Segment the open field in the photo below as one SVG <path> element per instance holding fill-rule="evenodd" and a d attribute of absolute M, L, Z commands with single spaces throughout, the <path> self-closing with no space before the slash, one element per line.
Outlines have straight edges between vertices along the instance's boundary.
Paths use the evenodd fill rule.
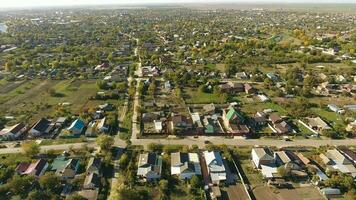
<path fill-rule="evenodd" d="M 282 200 L 320 200 L 324 199 L 317 190 L 317 189 L 311 186 L 289 189 L 276 189 L 265 186 L 259 186 L 254 189 L 254 193 L 256 197 L 257 200 L 271 199 Z"/>
<path fill-rule="evenodd" d="M 4 94 L 0 94 L 0 110 L 3 112 L 15 115 L 25 115 L 27 119 L 37 119 L 45 116 L 54 114 L 57 108 L 57 105 L 61 103 L 69 103 L 64 108 L 74 114 L 79 114 L 84 108 L 88 108 L 89 97 L 95 95 L 97 91 L 95 81 L 64 80 L 63 81 L 43 80 L 33 80 L 23 84 Z M 96 106 L 101 102 L 91 102 L 89 106 Z M 56 94 L 50 94 L 50 90 L 54 91 Z"/>
<path fill-rule="evenodd" d="M 198 90 L 200 89 L 194 88 L 186 88 L 184 92 L 184 96 L 187 104 L 199 104 L 218 103 L 222 103 L 223 101 L 222 96 L 217 94 L 211 93 L 205 93 Z"/>

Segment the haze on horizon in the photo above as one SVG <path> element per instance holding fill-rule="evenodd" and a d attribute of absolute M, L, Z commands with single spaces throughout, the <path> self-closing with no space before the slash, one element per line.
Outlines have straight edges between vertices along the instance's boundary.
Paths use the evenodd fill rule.
<path fill-rule="evenodd" d="M 245 0 L 130 0 L 99 0 L 101 1 L 95 0 L 58 0 L 52 1 L 44 0 L 0 0 L 0 4 L 0 8 L 23 7 L 32 7 L 55 6 L 68 6 L 91 5 L 97 5 L 120 4 L 141 4 L 164 3 L 314 3 L 312 4 L 319 3 L 356 3 L 356 0 L 318 0 L 318 2 L 313 2 L 306 0 L 251 0 L 253 1 Z M 6 1 L 2 3 L 1 1 Z"/>

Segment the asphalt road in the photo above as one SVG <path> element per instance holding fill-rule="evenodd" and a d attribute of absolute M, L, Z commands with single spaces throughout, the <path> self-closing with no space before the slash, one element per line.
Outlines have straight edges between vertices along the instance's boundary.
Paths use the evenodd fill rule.
<path fill-rule="evenodd" d="M 303 146 L 316 147 L 329 145 L 330 146 L 340 146 L 344 145 L 348 146 L 352 145 L 356 145 L 356 139 L 335 140 L 327 139 L 320 140 L 310 139 L 306 139 L 290 141 L 278 140 L 273 140 L 253 139 L 249 140 L 243 139 L 228 139 L 220 137 L 202 137 L 198 138 L 189 137 L 182 139 L 131 139 L 133 145 L 142 145 L 146 147 L 152 143 L 167 145 L 173 144 L 176 145 L 189 145 L 187 146 L 197 145 L 201 148 L 204 148 L 206 144 L 204 141 L 207 140 L 212 144 L 219 145 L 225 144 L 231 146 L 256 146 L 254 145 L 263 146 L 273 146 L 280 147 L 299 146 Z M 41 146 L 41 152 L 45 152 L 51 149 L 56 150 L 69 150 L 70 148 L 77 149 L 81 148 L 85 145 L 91 147 L 96 147 L 95 142 L 90 142 L 88 143 L 81 143 L 65 144 L 45 146 Z M 21 148 L 0 148 L 0 154 L 19 153 L 21 152 Z M 126 143 L 116 137 L 115 140 L 115 146 L 124 147 L 126 146 Z"/>

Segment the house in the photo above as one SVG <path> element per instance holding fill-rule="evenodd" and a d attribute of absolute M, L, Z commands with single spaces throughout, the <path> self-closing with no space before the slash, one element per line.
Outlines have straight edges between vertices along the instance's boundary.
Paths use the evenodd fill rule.
<path fill-rule="evenodd" d="M 246 94 L 254 94 L 256 91 L 255 90 L 250 84 L 246 83 L 245 85 L 244 83 L 244 86 Z"/>
<path fill-rule="evenodd" d="M 154 120 L 155 131 L 158 133 L 162 133 L 163 129 L 163 121 L 158 120 Z"/>
<path fill-rule="evenodd" d="M 319 117 L 314 117 L 316 118 L 306 118 L 308 123 L 308 126 L 312 128 L 312 129 L 321 132 L 319 131 L 327 130 L 331 129 L 331 127 Z"/>
<path fill-rule="evenodd" d="M 78 159 L 71 158 L 70 160 L 69 158 L 65 164 L 66 165 L 59 166 L 61 167 L 57 169 L 55 174 L 61 178 L 62 180 L 66 180 L 74 178 L 79 168 L 80 160 Z"/>
<path fill-rule="evenodd" d="M 268 72 L 270 73 L 266 73 L 266 76 L 273 81 L 278 81 L 279 79 L 277 75 L 272 72 Z"/>
<path fill-rule="evenodd" d="M 348 159 L 341 153 L 336 149 L 331 149 L 326 152 L 326 156 L 330 159 L 336 163 L 338 163 L 343 165 L 347 165 L 351 164 L 351 161 Z"/>
<path fill-rule="evenodd" d="M 101 171 L 101 169 L 102 159 L 98 157 L 91 157 L 88 163 L 86 170 L 87 173 L 95 173 L 99 175 L 100 175 Z"/>
<path fill-rule="evenodd" d="M 255 127 L 262 126 L 266 125 L 267 123 L 267 119 L 265 114 L 263 113 L 264 114 L 260 114 L 258 111 L 255 116 L 252 119 L 253 123 Z"/>
<path fill-rule="evenodd" d="M 339 151 L 347 158 L 355 165 L 356 163 L 356 153 L 348 148 L 349 147 L 339 147 Z"/>
<path fill-rule="evenodd" d="M 291 130 L 291 128 L 288 123 L 281 118 L 278 114 L 274 113 L 273 113 L 269 116 L 269 120 L 272 122 L 273 126 L 274 132 L 278 134 L 285 134 L 290 132 Z"/>
<path fill-rule="evenodd" d="M 320 95 L 327 96 L 331 94 L 333 94 L 337 93 L 337 92 L 336 88 L 337 90 L 338 85 L 332 84 L 331 85 L 328 81 L 324 82 L 318 85 L 316 89 L 316 93 Z"/>
<path fill-rule="evenodd" d="M 269 120 L 274 124 L 282 122 L 283 120 L 278 114 L 274 113 L 273 113 L 269 115 Z"/>
<path fill-rule="evenodd" d="M 66 117 L 59 117 L 55 122 L 55 126 L 57 127 L 61 127 L 66 123 L 67 119 Z"/>
<path fill-rule="evenodd" d="M 137 176 L 142 179 L 146 181 L 153 181 L 158 180 L 161 178 L 162 164 L 162 156 L 158 154 L 154 153 L 144 153 L 139 155 L 138 167 Z"/>
<path fill-rule="evenodd" d="M 341 86 L 342 91 L 344 91 L 348 93 L 355 93 L 356 91 L 356 85 L 349 84 L 345 84 Z"/>
<path fill-rule="evenodd" d="M 203 106 L 204 114 L 208 115 L 212 115 L 215 114 L 216 110 L 216 108 L 214 104 L 212 103 L 210 104 L 208 104 Z"/>
<path fill-rule="evenodd" d="M 230 109 L 224 110 L 223 111 L 223 118 L 224 124 L 228 131 L 231 133 L 239 135 L 247 135 L 250 131 L 248 127 L 245 124 L 246 119 L 245 118 L 242 114 L 237 111 L 232 107 L 228 108 Z"/>
<path fill-rule="evenodd" d="M 348 174 L 349 174 L 353 177 L 356 177 L 356 169 L 352 162 L 339 151 L 336 149 L 331 149 L 326 152 L 324 156 L 322 153 L 320 156 L 325 164 L 329 167 L 333 168 L 334 170 L 338 170 L 343 173 Z"/>
<path fill-rule="evenodd" d="M 244 90 L 244 85 L 242 83 L 232 82 L 227 82 L 229 83 L 225 83 L 219 86 L 222 92 L 227 93 L 234 93 L 243 92 Z"/>
<path fill-rule="evenodd" d="M 88 137 L 95 137 L 97 136 L 96 125 L 97 127 L 97 122 L 95 121 L 91 121 L 88 125 L 86 130 L 85 132 L 85 136 Z"/>
<path fill-rule="evenodd" d="M 201 175 L 201 170 L 199 158 L 197 153 L 182 153 L 178 152 L 176 153 L 172 153 L 171 156 L 171 175 L 175 175 L 179 176 L 180 179 L 190 179 L 192 176 L 197 175 Z"/>
<path fill-rule="evenodd" d="M 307 166 L 312 162 L 310 160 L 301 153 L 298 153 L 297 155 L 300 161 L 306 166 Z"/>
<path fill-rule="evenodd" d="M 42 118 L 37 122 L 36 122 L 34 126 L 30 129 L 29 134 L 33 137 L 38 137 L 47 134 L 49 134 L 52 130 L 54 126 L 50 123 L 52 122 L 44 118 Z"/>
<path fill-rule="evenodd" d="M 223 162 L 222 158 L 219 152 L 218 151 L 214 151 L 208 152 L 210 151 L 204 151 L 203 153 L 205 160 L 208 172 L 210 176 L 212 183 L 215 184 L 219 185 L 220 183 L 225 181 L 227 176 L 225 166 Z"/>
<path fill-rule="evenodd" d="M 356 134 L 356 120 L 354 120 L 354 121 L 349 123 L 345 129 L 347 132 L 354 134 Z"/>
<path fill-rule="evenodd" d="M 344 110 L 340 108 L 334 104 L 328 104 L 327 106 L 330 110 L 339 114 L 341 114 L 345 113 L 345 110 Z"/>
<path fill-rule="evenodd" d="M 235 77 L 238 79 L 248 79 L 249 77 L 247 73 L 245 72 L 239 72 L 235 74 Z"/>
<path fill-rule="evenodd" d="M 73 187 L 73 185 L 71 184 L 67 184 L 69 183 L 65 184 L 62 190 L 60 196 L 65 198 L 69 196 L 70 195 L 71 195 Z"/>
<path fill-rule="evenodd" d="M 18 123 L 10 127 L 6 127 L 0 131 L 0 140 L 10 140 L 19 138 L 27 129 L 26 125 L 22 123 Z"/>
<path fill-rule="evenodd" d="M 319 156 L 322 161 L 325 165 L 331 165 L 332 164 L 332 160 L 328 158 L 325 154 L 321 153 L 320 155 L 319 153 Z"/>
<path fill-rule="evenodd" d="M 27 170 L 31 163 L 19 163 L 16 168 L 15 171 L 16 173 L 20 175 L 25 174 L 23 173 Z"/>
<path fill-rule="evenodd" d="M 191 113 L 191 117 L 192 121 L 196 128 L 197 129 L 195 129 L 197 133 L 201 133 L 205 130 L 204 129 L 199 113 L 195 112 L 196 113 Z"/>
<path fill-rule="evenodd" d="M 278 165 L 284 165 L 291 162 L 293 160 L 288 156 L 290 155 L 287 155 L 286 151 L 278 151 L 274 153 L 275 160 Z"/>
<path fill-rule="evenodd" d="M 160 116 L 156 113 L 143 113 L 141 119 L 142 122 L 144 123 L 153 122 L 154 120 L 158 120 Z"/>
<path fill-rule="evenodd" d="M 290 132 L 291 132 L 291 128 L 287 122 L 286 121 L 282 121 L 282 122 L 274 124 L 274 129 L 276 130 L 278 134 L 286 134 Z"/>
<path fill-rule="evenodd" d="M 171 85 L 170 81 L 166 81 L 164 84 L 164 88 L 169 91 L 170 90 L 172 89 L 172 83 Z"/>
<path fill-rule="evenodd" d="M 260 94 L 256 96 L 260 99 L 261 102 L 266 102 L 270 100 L 267 96 L 263 94 Z"/>
<path fill-rule="evenodd" d="M 35 162 L 28 165 L 24 164 L 20 164 L 19 163 L 18 168 L 16 171 L 20 172 L 22 171 L 21 175 L 29 175 L 34 176 L 37 178 L 41 177 L 44 174 L 48 167 L 48 165 L 47 161 L 43 160 L 44 159 L 40 159 Z M 26 165 L 28 167 L 25 169 Z"/>
<path fill-rule="evenodd" d="M 261 166 L 264 165 L 272 165 L 275 163 L 275 159 L 274 158 L 273 153 L 269 148 L 265 147 L 263 148 L 253 148 L 251 152 L 252 163 L 253 162 L 255 166 L 255 167 L 261 169 Z"/>
<path fill-rule="evenodd" d="M 80 119 L 76 119 L 76 120 L 72 122 L 72 124 L 68 128 L 67 130 L 73 135 L 80 135 L 82 132 L 85 126 L 85 123 Z"/>
<path fill-rule="evenodd" d="M 108 132 L 109 128 L 106 123 L 106 117 L 103 118 L 99 120 L 98 120 L 96 128 L 97 131 L 101 133 L 104 133 Z"/>
<path fill-rule="evenodd" d="M 341 194 L 341 193 L 340 189 L 336 188 L 332 188 L 329 187 L 325 188 L 320 189 L 320 193 L 326 197 L 326 199 L 329 199 L 336 196 L 340 196 Z"/>
<path fill-rule="evenodd" d="M 100 178 L 99 174 L 98 174 L 94 172 L 90 172 L 86 177 L 84 181 L 83 188 L 86 189 L 94 189 L 99 188 L 100 184 Z"/>
<path fill-rule="evenodd" d="M 172 116 L 170 124 L 172 132 L 178 132 L 187 130 L 192 128 L 192 122 L 190 118 L 189 120 L 186 116 L 180 115 L 176 115 Z"/>

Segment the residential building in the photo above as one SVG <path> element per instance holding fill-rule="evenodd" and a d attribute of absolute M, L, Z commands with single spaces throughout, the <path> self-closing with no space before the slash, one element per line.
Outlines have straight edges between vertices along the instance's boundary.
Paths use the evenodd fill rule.
<path fill-rule="evenodd" d="M 162 156 L 155 153 L 144 153 L 139 155 L 138 167 L 137 176 L 142 179 L 146 181 L 153 181 L 158 180 L 161 178 L 162 164 Z"/>
<path fill-rule="evenodd" d="M 212 152 L 206 151 L 205 150 L 203 154 L 204 156 L 208 172 L 210 176 L 211 180 L 213 184 L 218 184 L 218 185 L 226 180 L 226 175 L 227 177 L 225 166 L 222 159 L 220 152 L 216 151 L 210 151 Z"/>
<path fill-rule="evenodd" d="M 20 124 L 16 124 L 10 127 L 6 127 L 0 131 L 0 140 L 11 140 L 19 138 L 27 129 L 26 125 L 22 123 L 18 123 Z"/>
<path fill-rule="evenodd" d="M 319 131 L 327 130 L 331 129 L 331 127 L 319 117 L 314 117 L 316 118 L 306 118 L 308 122 L 308 124 L 312 129 L 321 132 Z"/>
<path fill-rule="evenodd" d="M 172 116 L 170 124 L 171 127 L 170 127 L 173 132 L 179 132 L 191 129 L 192 127 L 192 122 L 190 118 L 189 120 L 186 116 L 180 115 L 176 115 Z"/>
<path fill-rule="evenodd" d="M 199 157 L 197 153 L 182 153 L 178 152 L 176 153 L 172 153 L 171 156 L 171 174 L 179 176 L 180 179 L 190 179 L 192 176 L 197 175 L 201 175 L 201 170 Z"/>
<path fill-rule="evenodd" d="M 83 188 L 86 189 L 95 189 L 99 188 L 100 184 L 100 175 L 94 172 L 90 172 L 86 177 L 84 181 Z"/>
<path fill-rule="evenodd" d="M 254 163 L 255 167 L 260 169 L 261 167 L 261 165 L 273 165 L 275 162 L 274 156 L 272 151 L 268 148 L 267 147 L 263 148 L 253 148 L 251 152 L 252 162 Z"/>
<path fill-rule="evenodd" d="M 91 157 L 89 160 L 86 170 L 87 173 L 97 173 L 99 176 L 101 172 L 101 169 L 102 159 L 98 157 Z"/>
<path fill-rule="evenodd" d="M 54 126 L 50 123 L 52 122 L 44 118 L 42 118 L 37 122 L 36 122 L 34 126 L 30 129 L 29 134 L 33 137 L 38 137 L 40 136 L 49 134 L 52 131 Z"/>
<path fill-rule="evenodd" d="M 341 114 L 345 113 L 345 110 L 344 110 L 340 108 L 334 104 L 328 104 L 327 106 L 330 110 L 339 114 Z"/>
<path fill-rule="evenodd" d="M 246 126 L 245 121 L 246 120 L 244 116 L 239 112 L 237 111 L 232 107 L 228 108 L 230 109 L 224 110 L 223 111 L 223 118 L 224 124 L 228 131 L 233 134 L 242 135 L 247 135 L 250 131 L 248 127 Z"/>
<path fill-rule="evenodd" d="M 74 178 L 79 168 L 80 161 L 79 159 L 71 158 L 70 160 L 69 158 L 65 164 L 66 165 L 59 166 L 61 167 L 57 169 L 55 174 L 59 176 L 62 180 L 66 180 Z"/>
<path fill-rule="evenodd" d="M 22 169 L 17 169 L 17 171 L 24 171 L 20 174 L 23 175 L 28 175 L 35 176 L 37 178 L 41 177 L 44 174 L 48 167 L 48 165 L 47 161 L 43 160 L 44 159 L 40 159 L 35 162 L 28 165 L 21 164 L 21 166 L 19 165 L 18 167 Z M 25 166 L 27 166 L 26 170 L 25 167 Z"/>
<path fill-rule="evenodd" d="M 82 132 L 85 126 L 85 123 L 80 119 L 76 119 L 76 120 L 72 122 L 72 124 L 68 128 L 67 130 L 73 135 L 80 135 Z"/>

